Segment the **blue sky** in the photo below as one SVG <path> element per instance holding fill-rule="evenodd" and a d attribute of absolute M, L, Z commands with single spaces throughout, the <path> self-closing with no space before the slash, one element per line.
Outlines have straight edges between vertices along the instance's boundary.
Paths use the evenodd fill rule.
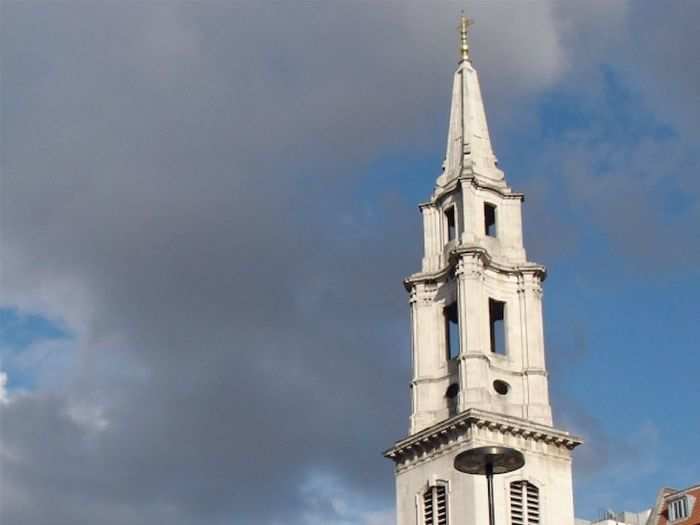
<path fill-rule="evenodd" d="M 55 355 L 58 349 L 56 343 L 64 343 L 72 337 L 60 321 L 50 320 L 38 313 L 21 312 L 12 308 L 5 308 L 0 311 L 0 332 L 2 336 L 2 341 L 0 347 L 0 358 L 1 368 L 7 377 L 5 387 L 9 392 L 17 390 L 32 390 L 37 387 L 37 373 L 55 359 Z"/>
<path fill-rule="evenodd" d="M 299 6 L 203 3 L 97 5 L 8 2 L 2 6 L 2 300 L 0 304 L 0 369 L 6 380 L 0 403 L 0 468 L 5 488 L 0 513 L 2 523 L 184 523 L 269 523 L 385 525 L 393 519 L 392 467 L 380 453 L 407 432 L 409 368 L 407 306 L 401 279 L 418 269 L 422 235 L 417 205 L 428 198 L 444 155 L 451 80 L 456 60 L 458 3 L 386 2 L 367 8 L 350 3 Z M 700 103 L 700 65 L 694 50 L 700 13 L 695 2 L 473 2 L 472 54 L 480 76 L 494 148 L 511 187 L 526 194 L 524 222 L 528 257 L 547 266 L 545 324 L 551 393 L 557 423 L 587 440 L 575 453 L 576 514 L 592 519 L 603 509 L 638 510 L 651 506 L 659 487 L 697 484 L 700 467 L 694 449 L 700 429 L 697 410 L 699 357 L 695 335 L 700 287 Z"/>

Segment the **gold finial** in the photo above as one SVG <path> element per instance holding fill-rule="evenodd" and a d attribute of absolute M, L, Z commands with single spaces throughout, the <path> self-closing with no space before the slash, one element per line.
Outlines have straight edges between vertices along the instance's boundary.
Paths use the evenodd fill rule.
<path fill-rule="evenodd" d="M 463 11 L 462 11 L 460 27 L 460 56 L 461 60 L 469 60 L 469 55 L 468 34 L 469 28 L 474 22 L 469 18 L 465 16 Z"/>

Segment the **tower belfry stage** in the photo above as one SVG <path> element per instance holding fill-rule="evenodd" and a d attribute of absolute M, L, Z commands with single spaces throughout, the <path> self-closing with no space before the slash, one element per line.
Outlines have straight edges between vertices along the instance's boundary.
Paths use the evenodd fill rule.
<path fill-rule="evenodd" d="M 462 17 L 460 27 L 460 58 L 454 77 L 445 160 L 429 201 L 420 205 L 424 230 L 424 253 L 421 270 L 405 280 L 410 306 L 412 364 L 410 434 L 384 454 L 395 462 L 398 525 L 476 525 L 488 523 L 485 479 L 458 473 L 453 466 L 455 456 L 469 449 L 486 446 L 505 446 L 523 452 L 525 467 L 496 478 L 494 486 L 497 525 L 574 525 L 571 452 L 582 440 L 553 426 L 545 358 L 542 312 L 542 283 L 547 275 L 544 266 L 527 260 L 522 231 L 522 204 L 525 196 L 510 189 L 492 148 L 477 72 L 472 64 L 468 42 L 469 19 Z"/>

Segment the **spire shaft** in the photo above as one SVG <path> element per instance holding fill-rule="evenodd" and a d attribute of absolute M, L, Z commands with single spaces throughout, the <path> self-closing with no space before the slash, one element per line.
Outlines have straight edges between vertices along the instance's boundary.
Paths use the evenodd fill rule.
<path fill-rule="evenodd" d="M 491 144 L 486 116 L 477 73 L 469 57 L 468 33 L 469 27 L 473 24 L 472 20 L 462 14 L 459 27 L 460 39 L 460 61 L 454 76 L 446 156 L 443 166 L 443 172 L 437 179 L 437 188 L 445 187 L 449 182 L 460 176 L 474 175 L 486 184 L 505 186 L 504 173 L 498 168 Z"/>

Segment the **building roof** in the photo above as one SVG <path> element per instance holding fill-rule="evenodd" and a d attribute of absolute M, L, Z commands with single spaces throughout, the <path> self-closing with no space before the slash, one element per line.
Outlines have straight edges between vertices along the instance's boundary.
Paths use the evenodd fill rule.
<path fill-rule="evenodd" d="M 647 525 L 700 525 L 700 484 L 697 484 L 681 490 L 665 487 L 660 490 L 653 508 Z M 688 513 L 688 517 L 677 519 L 671 522 L 669 514 L 669 504 L 682 498 L 686 498 Z"/>

